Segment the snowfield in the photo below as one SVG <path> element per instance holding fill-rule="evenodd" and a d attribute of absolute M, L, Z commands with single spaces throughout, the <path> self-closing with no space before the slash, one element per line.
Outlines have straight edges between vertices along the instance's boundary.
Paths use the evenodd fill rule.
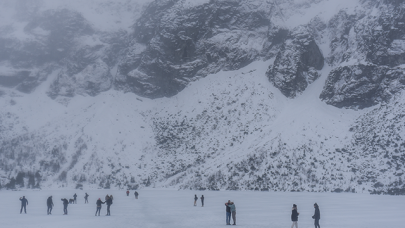
<path fill-rule="evenodd" d="M 404 224 L 405 218 L 401 215 L 404 197 L 400 196 L 387 196 L 363 194 L 309 193 L 258 192 L 248 191 L 185 191 L 154 189 L 139 189 L 139 199 L 135 200 L 132 190 L 127 198 L 124 190 L 89 190 L 89 204 L 84 204 L 84 196 L 85 190 L 54 190 L 32 191 L 2 191 L 1 223 L 1 227 L 38 228 L 56 227 L 60 228 L 83 227 L 113 228 L 130 227 L 155 228 L 162 227 L 170 228 L 191 227 L 225 227 L 225 210 L 224 203 L 229 199 L 235 203 L 237 214 L 237 226 L 253 228 L 257 227 L 278 228 L 291 226 L 290 216 L 292 204 L 297 204 L 300 215 L 298 223 L 300 228 L 314 227 L 312 216 L 314 212 L 313 203 L 318 202 L 321 212 L 320 227 L 337 228 L 377 228 L 400 227 Z M 95 202 L 99 198 L 104 199 L 105 194 L 112 194 L 114 198 L 110 217 L 105 216 L 106 212 L 106 205 L 102 206 L 100 217 L 94 215 L 96 208 Z M 74 193 L 78 193 L 78 204 L 69 204 L 67 217 L 63 215 L 63 206 L 60 198 L 72 198 Z M 19 197 L 24 195 L 28 198 L 27 214 L 19 214 L 20 204 Z M 55 204 L 52 215 L 46 215 L 46 200 L 51 194 Z M 201 203 L 199 199 L 197 207 L 193 207 L 193 200 L 194 194 L 205 196 L 205 206 L 201 208 Z"/>

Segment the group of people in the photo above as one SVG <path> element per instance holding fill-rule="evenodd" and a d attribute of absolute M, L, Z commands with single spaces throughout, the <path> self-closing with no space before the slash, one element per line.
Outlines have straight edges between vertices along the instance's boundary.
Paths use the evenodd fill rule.
<path fill-rule="evenodd" d="M 197 202 L 198 198 L 197 195 L 195 195 L 194 200 L 194 206 L 197 206 Z M 204 195 L 203 195 L 200 197 L 201 201 L 202 207 L 204 207 Z"/>
<path fill-rule="evenodd" d="M 232 215 L 233 223 L 232 225 L 236 225 L 236 208 L 234 202 L 229 201 L 225 203 L 226 209 L 226 225 L 231 225 L 231 217 Z M 101 210 L 102 204 L 107 204 L 107 212 L 106 216 L 110 216 L 110 207 L 113 203 L 113 196 L 106 194 L 104 203 L 99 197 L 96 203 L 97 207 L 96 211 L 95 216 L 100 216 L 100 212 Z M 297 205 L 293 204 L 292 210 L 291 219 L 293 223 L 291 228 L 298 227 L 298 218 L 299 214 L 298 212 Z M 314 204 L 315 211 L 313 216 L 315 228 L 320 228 L 319 222 L 320 218 L 320 211 L 319 207 L 317 203 Z M 51 215 L 54 204 L 53 203 L 52 196 L 49 196 L 47 200 L 47 214 Z M 26 212 L 26 206 L 28 205 L 28 201 L 24 196 L 20 198 L 21 204 L 20 215 L 24 209 L 25 214 Z M 60 200 L 63 202 L 64 210 L 64 215 L 67 215 L 68 213 L 67 209 L 69 202 L 65 197 Z M 198 198 L 196 194 L 194 197 L 194 206 L 197 206 L 197 202 Z M 204 207 L 204 195 L 200 196 L 202 207 Z M 88 199 L 89 195 L 85 192 L 85 203 L 88 203 Z M 77 194 L 75 193 L 73 196 L 74 203 L 76 203 Z M 139 194 L 136 190 L 134 194 L 137 200 Z M 129 197 L 129 190 L 126 192 Z"/>
<path fill-rule="evenodd" d="M 100 217 L 101 204 L 107 204 L 107 212 L 106 216 L 110 216 L 110 207 L 113 203 L 113 196 L 107 194 L 105 198 L 105 202 L 102 202 L 100 198 L 97 200 L 96 204 L 97 206 L 96 215 L 98 214 Z M 67 215 L 68 213 L 67 208 L 69 203 L 76 203 L 77 194 L 76 193 L 73 195 L 73 199 L 68 200 L 65 198 L 60 199 L 63 203 L 63 208 L 64 214 L 62 215 Z M 51 195 L 47 199 L 47 215 L 51 215 L 54 205 L 53 200 Z M 26 212 L 26 207 L 28 204 L 28 200 L 23 196 L 24 197 L 20 197 L 21 204 L 20 215 L 24 209 L 25 214 Z M 88 203 L 88 200 L 89 194 L 85 193 L 84 200 L 85 198 L 85 203 Z M 136 198 L 138 197 L 138 193 L 136 191 Z"/>
<path fill-rule="evenodd" d="M 100 197 L 99 199 L 98 197 L 98 200 L 96 202 L 97 207 L 95 215 L 96 217 L 98 212 L 98 216 L 100 216 L 100 213 L 102 205 L 100 204 L 107 204 L 107 212 L 106 216 L 110 216 L 110 207 L 113 203 L 113 197 L 111 194 L 109 197 L 108 193 L 105 197 L 105 202 L 102 202 Z"/>
<path fill-rule="evenodd" d="M 295 226 L 297 228 L 298 228 L 298 218 L 299 214 L 297 209 L 297 205 L 295 204 L 293 204 L 292 212 L 291 217 L 291 219 L 293 223 L 291 227 L 292 228 Z M 311 217 L 315 220 L 314 221 L 315 228 L 320 228 L 319 222 L 320 218 L 320 211 L 319 207 L 317 203 L 314 204 L 315 211 L 313 216 Z"/>
<path fill-rule="evenodd" d="M 236 225 L 236 208 L 234 202 L 231 202 L 229 199 L 227 203 L 225 203 L 226 209 L 226 225 L 231 225 L 230 223 L 231 217 L 232 214 L 233 223 L 232 225 Z"/>
<path fill-rule="evenodd" d="M 138 198 L 139 193 L 136 191 L 134 192 L 135 198 L 135 199 L 139 199 Z M 126 192 L 127 196 L 129 196 L 129 192 L 130 193 L 128 189 Z"/>

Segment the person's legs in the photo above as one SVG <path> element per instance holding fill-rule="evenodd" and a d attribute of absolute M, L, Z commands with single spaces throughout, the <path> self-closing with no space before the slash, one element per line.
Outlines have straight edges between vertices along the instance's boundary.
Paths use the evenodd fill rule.
<path fill-rule="evenodd" d="M 236 225 L 236 211 L 233 211 L 232 213 L 233 225 Z"/>
<path fill-rule="evenodd" d="M 230 212 L 226 212 L 226 223 L 227 225 L 230 224 L 231 214 Z"/>
<path fill-rule="evenodd" d="M 298 224 L 297 221 L 294 221 L 291 227 L 292 228 L 295 226 L 297 228 L 298 228 Z"/>
<path fill-rule="evenodd" d="M 110 215 L 110 205 L 107 205 L 107 215 Z"/>
<path fill-rule="evenodd" d="M 315 228 L 320 228 L 319 221 L 319 219 L 315 219 Z"/>
<path fill-rule="evenodd" d="M 24 207 L 24 211 L 26 215 L 26 205 L 22 206 Z"/>

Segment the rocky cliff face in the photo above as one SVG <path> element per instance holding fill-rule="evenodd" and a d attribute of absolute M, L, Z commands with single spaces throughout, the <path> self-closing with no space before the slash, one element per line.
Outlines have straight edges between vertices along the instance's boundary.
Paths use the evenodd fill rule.
<path fill-rule="evenodd" d="M 53 187 L 94 188 L 136 188 L 147 186 L 219 190 L 308 191 L 360 192 L 404 194 L 403 173 L 403 107 L 405 32 L 404 2 L 400 1 L 352 1 L 336 0 L 273 1 L 245 0 L 208 1 L 170 0 L 146 2 L 145 8 L 136 7 L 135 1 L 116 1 L 104 0 L 95 7 L 98 13 L 110 11 L 118 15 L 126 10 L 135 15 L 130 27 L 121 26 L 121 19 L 112 22 L 114 29 L 104 29 L 100 24 L 101 16 L 94 20 L 84 11 L 71 6 L 41 9 L 40 4 L 18 15 L 16 23 L 0 24 L 0 186 L 8 188 L 49 188 Z"/>

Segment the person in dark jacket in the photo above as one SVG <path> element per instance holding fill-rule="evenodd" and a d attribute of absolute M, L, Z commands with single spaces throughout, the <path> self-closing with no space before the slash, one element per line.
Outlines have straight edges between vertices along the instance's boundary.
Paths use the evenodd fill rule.
<path fill-rule="evenodd" d="M 106 202 L 102 202 L 100 198 L 99 198 L 96 203 L 97 207 L 97 208 L 95 216 L 97 216 L 97 212 L 98 212 L 98 216 L 100 216 L 100 212 L 102 205 L 100 205 L 105 203 Z"/>
<path fill-rule="evenodd" d="M 229 199 L 227 203 L 225 203 L 226 209 L 226 225 L 232 225 L 230 224 L 231 214 L 231 209 L 228 205 L 232 204 L 231 203 L 231 202 Z"/>
<path fill-rule="evenodd" d="M 136 190 L 134 194 L 135 195 L 135 199 L 138 199 L 138 196 L 139 194 Z"/>
<path fill-rule="evenodd" d="M 204 207 L 204 196 L 202 195 L 200 199 L 201 199 L 202 207 Z"/>
<path fill-rule="evenodd" d="M 47 205 L 48 209 L 47 210 L 47 214 L 50 215 L 52 211 L 53 206 L 54 206 L 52 198 L 52 196 L 49 196 L 47 200 Z"/>
<path fill-rule="evenodd" d="M 293 223 L 291 227 L 292 228 L 294 227 L 294 224 L 296 228 L 298 228 L 298 223 L 297 225 L 298 219 L 299 214 L 297 210 L 297 205 L 295 204 L 293 204 L 292 212 L 291 217 L 291 219 Z"/>
<path fill-rule="evenodd" d="M 106 201 L 107 207 L 107 212 L 106 216 L 110 216 L 110 207 L 113 203 L 112 200 L 113 202 L 113 197 L 111 194 Z"/>
<path fill-rule="evenodd" d="M 65 198 L 60 200 L 63 202 L 64 210 L 64 215 L 67 215 L 68 213 L 67 208 L 69 203 L 67 199 Z"/>
<path fill-rule="evenodd" d="M 26 215 L 26 206 L 28 205 L 28 201 L 25 197 L 25 196 L 21 197 L 20 196 L 21 205 L 20 213 L 21 215 L 23 208 Z"/>
<path fill-rule="evenodd" d="M 317 203 L 314 204 L 315 211 L 314 215 L 311 217 L 316 221 L 314 222 L 315 228 L 320 228 L 319 222 L 320 218 L 320 212 L 319 207 Z"/>
<path fill-rule="evenodd" d="M 126 192 L 127 197 L 128 195 L 129 197 L 129 193 L 130 193 L 128 189 Z"/>
<path fill-rule="evenodd" d="M 197 202 L 198 198 L 197 195 L 195 195 L 194 200 L 194 206 L 198 205 L 197 204 Z"/>
<path fill-rule="evenodd" d="M 89 196 L 86 192 L 84 197 L 85 199 L 85 204 L 88 203 L 88 196 Z"/>
<path fill-rule="evenodd" d="M 74 204 L 78 203 L 77 202 L 77 194 L 76 193 L 73 195 L 74 199 Z"/>

